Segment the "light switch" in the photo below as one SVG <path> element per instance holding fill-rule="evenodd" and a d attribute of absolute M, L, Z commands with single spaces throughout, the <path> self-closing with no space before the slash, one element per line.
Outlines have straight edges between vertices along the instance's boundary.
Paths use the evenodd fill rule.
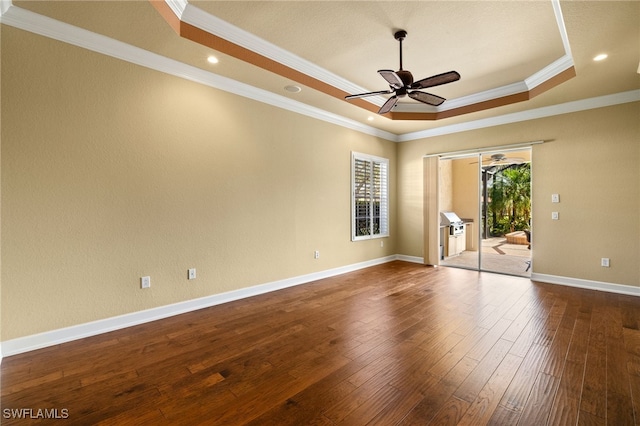
<path fill-rule="evenodd" d="M 552 212 L 552 220 L 559 220 L 559 213 L 557 212 Z"/>

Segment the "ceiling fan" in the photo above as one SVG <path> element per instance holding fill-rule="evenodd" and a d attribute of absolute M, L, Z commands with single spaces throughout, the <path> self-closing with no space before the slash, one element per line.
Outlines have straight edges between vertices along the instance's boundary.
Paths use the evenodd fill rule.
<path fill-rule="evenodd" d="M 413 99 L 430 105 L 437 106 L 442 104 L 446 99 L 436 95 L 417 90 L 454 82 L 460 79 L 460 74 L 455 71 L 451 71 L 425 78 L 414 82 L 411 72 L 407 70 L 403 70 L 402 57 L 402 41 L 407 37 L 407 32 L 403 30 L 399 30 L 394 35 L 395 39 L 399 41 L 400 45 L 400 67 L 398 71 L 388 70 L 379 70 L 378 73 L 389 83 L 390 89 L 386 90 L 345 96 L 346 100 L 371 96 L 387 94 L 393 94 L 382 106 L 377 114 L 384 114 L 388 112 L 395 106 L 399 99 L 407 95 Z"/>
<path fill-rule="evenodd" d="M 527 161 L 523 158 L 519 157 L 508 157 L 502 153 L 496 153 L 487 158 L 482 160 L 482 167 L 486 168 L 495 166 L 512 165 L 517 165 L 525 163 Z M 477 162 L 473 162 L 472 164 L 477 164 Z"/>

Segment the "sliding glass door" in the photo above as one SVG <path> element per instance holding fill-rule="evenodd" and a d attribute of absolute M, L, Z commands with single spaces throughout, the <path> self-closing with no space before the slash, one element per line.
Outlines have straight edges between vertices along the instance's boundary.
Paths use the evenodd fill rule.
<path fill-rule="evenodd" d="M 477 270 L 480 266 L 478 230 L 480 218 L 478 209 L 479 187 L 479 154 L 448 157 L 440 158 L 440 209 L 442 214 L 439 232 L 442 248 L 441 265 L 450 266 Z"/>
<path fill-rule="evenodd" d="M 434 252 L 437 244 L 439 251 L 438 262 L 430 261 L 425 263 L 523 276 L 531 276 L 531 147 L 496 152 L 482 152 L 470 154 L 456 153 L 429 158 L 429 173 L 425 173 L 425 180 L 430 187 L 425 187 L 426 194 L 436 191 L 437 199 L 426 206 L 426 214 L 432 218 L 424 223 L 430 234 L 425 243 L 430 245 L 430 252 Z M 436 214 L 440 216 L 437 221 L 433 218 Z M 435 178 L 436 184 L 428 183 Z"/>
<path fill-rule="evenodd" d="M 481 255 L 480 270 L 498 272 L 512 275 L 531 276 L 531 248 L 530 244 L 531 228 L 531 149 L 524 150 L 482 153 L 480 206 L 481 216 Z"/>

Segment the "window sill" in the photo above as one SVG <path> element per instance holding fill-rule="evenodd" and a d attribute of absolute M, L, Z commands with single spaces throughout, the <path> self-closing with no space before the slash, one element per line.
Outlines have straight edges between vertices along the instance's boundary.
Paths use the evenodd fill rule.
<path fill-rule="evenodd" d="M 381 235 L 366 236 L 352 237 L 352 242 L 363 241 L 371 240 L 375 239 L 384 238 L 389 238 L 390 235 L 388 234 L 379 234 Z"/>

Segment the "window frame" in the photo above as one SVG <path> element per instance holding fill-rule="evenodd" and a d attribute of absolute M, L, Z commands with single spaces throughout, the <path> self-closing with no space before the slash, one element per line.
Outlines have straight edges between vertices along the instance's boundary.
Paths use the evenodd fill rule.
<path fill-rule="evenodd" d="M 385 158 L 357 152 L 352 152 L 351 159 L 351 241 L 358 241 L 389 237 L 389 160 Z M 379 225 L 378 233 L 374 233 L 376 221 L 372 219 L 377 218 L 372 212 L 372 207 L 377 199 L 376 190 L 368 194 L 366 217 L 369 223 L 368 228 L 369 233 L 362 235 L 356 235 L 358 230 L 357 221 L 362 216 L 357 216 L 357 212 L 356 203 L 358 199 L 356 192 L 356 182 L 357 162 L 364 162 L 368 163 L 369 173 L 369 184 L 372 188 L 376 186 L 375 178 L 373 170 L 376 164 L 380 165 L 382 174 L 379 186 Z"/>

